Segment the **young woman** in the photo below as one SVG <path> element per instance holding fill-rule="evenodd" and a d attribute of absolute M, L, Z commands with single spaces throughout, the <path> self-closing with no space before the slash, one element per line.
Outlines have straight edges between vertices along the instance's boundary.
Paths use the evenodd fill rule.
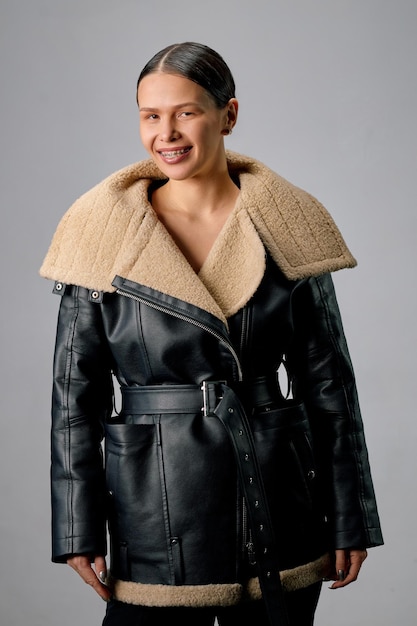
<path fill-rule="evenodd" d="M 369 548 L 382 543 L 355 383 L 330 272 L 356 264 L 330 215 L 316 199 L 283 179 L 260 162 L 225 150 L 224 139 L 236 125 L 238 108 L 232 74 L 220 55 L 206 46 L 189 42 L 170 46 L 153 56 L 139 77 L 137 93 L 141 139 L 151 158 L 120 170 L 78 199 L 60 222 L 40 274 L 56 281 L 54 291 L 61 296 L 54 365 L 52 452 L 53 561 L 67 563 L 109 603 L 104 625 L 163 625 L 176 618 L 183 624 L 255 624 L 312 625 L 322 579 L 334 579 L 333 590 L 355 581 Z M 121 410 L 113 412 L 113 379 L 121 387 Z M 111 542 L 111 564 L 106 570 L 106 524 Z M 101 455 L 105 437 L 105 463 Z"/>

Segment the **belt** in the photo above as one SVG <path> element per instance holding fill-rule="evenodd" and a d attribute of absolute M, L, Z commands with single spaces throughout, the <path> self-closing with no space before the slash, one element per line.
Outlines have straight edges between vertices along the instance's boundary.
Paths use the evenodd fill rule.
<path fill-rule="evenodd" d="M 159 385 L 130 388 L 122 387 L 122 413 L 129 413 L 129 423 L 134 414 L 195 413 L 201 410 L 203 415 L 217 417 L 223 425 L 232 444 L 238 469 L 241 486 L 246 502 L 256 555 L 258 575 L 264 602 L 271 626 L 289 626 L 288 617 L 286 612 L 279 572 L 279 565 L 275 538 L 251 429 L 243 404 L 257 407 L 275 402 L 279 394 L 275 385 L 266 377 L 258 379 L 243 392 L 243 402 L 237 393 L 223 381 L 206 381 L 201 385 Z"/>
<path fill-rule="evenodd" d="M 188 384 L 157 385 L 134 387 L 121 387 L 122 403 L 121 414 L 136 415 L 175 413 L 196 413 L 201 409 L 204 415 L 212 414 L 219 402 L 221 394 L 219 385 L 226 385 L 226 381 L 205 381 L 202 385 Z M 263 376 L 255 379 L 247 385 L 240 383 L 233 387 L 240 400 L 245 406 L 257 408 L 277 403 L 283 399 L 275 378 Z"/>

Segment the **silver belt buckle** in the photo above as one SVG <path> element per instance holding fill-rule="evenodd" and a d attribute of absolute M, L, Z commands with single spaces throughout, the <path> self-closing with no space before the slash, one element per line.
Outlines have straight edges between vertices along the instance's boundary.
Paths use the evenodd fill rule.
<path fill-rule="evenodd" d="M 223 380 L 219 381 L 203 381 L 201 387 L 203 399 L 203 406 L 201 410 L 204 417 L 210 416 L 210 391 L 209 386 L 212 387 L 212 392 L 216 397 L 216 399 L 220 401 L 222 398 L 222 396 L 216 393 L 216 389 L 217 385 L 225 385 L 226 381 Z"/>

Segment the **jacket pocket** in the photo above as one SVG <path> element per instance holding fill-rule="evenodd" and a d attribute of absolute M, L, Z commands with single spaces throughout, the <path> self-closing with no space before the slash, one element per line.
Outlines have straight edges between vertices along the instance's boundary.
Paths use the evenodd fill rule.
<path fill-rule="evenodd" d="M 258 413 L 252 420 L 255 443 L 273 518 L 280 523 L 288 526 L 297 525 L 302 525 L 310 520 L 316 504 L 315 499 L 317 473 L 313 450 L 312 439 L 308 418 L 304 405 L 290 403 L 284 407 Z"/>
<path fill-rule="evenodd" d="M 170 537 L 170 545 L 171 555 L 173 563 L 174 576 L 176 585 L 181 585 L 184 581 L 184 576 L 183 559 L 181 545 L 181 541 L 179 537 Z"/>

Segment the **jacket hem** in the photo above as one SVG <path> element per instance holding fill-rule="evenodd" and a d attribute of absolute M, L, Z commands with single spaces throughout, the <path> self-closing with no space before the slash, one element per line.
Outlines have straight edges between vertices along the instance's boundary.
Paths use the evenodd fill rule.
<path fill-rule="evenodd" d="M 112 591 L 114 599 L 125 603 L 153 607 L 186 607 L 233 606 L 245 600 L 258 600 L 262 598 L 258 577 L 249 579 L 245 585 L 237 583 L 196 585 L 180 585 L 148 584 L 121 580 L 110 577 L 108 583 Z M 283 570 L 280 574 L 283 590 L 289 592 L 309 586 L 328 576 L 331 566 L 330 554 L 325 554 L 315 561 L 287 570 Z"/>

